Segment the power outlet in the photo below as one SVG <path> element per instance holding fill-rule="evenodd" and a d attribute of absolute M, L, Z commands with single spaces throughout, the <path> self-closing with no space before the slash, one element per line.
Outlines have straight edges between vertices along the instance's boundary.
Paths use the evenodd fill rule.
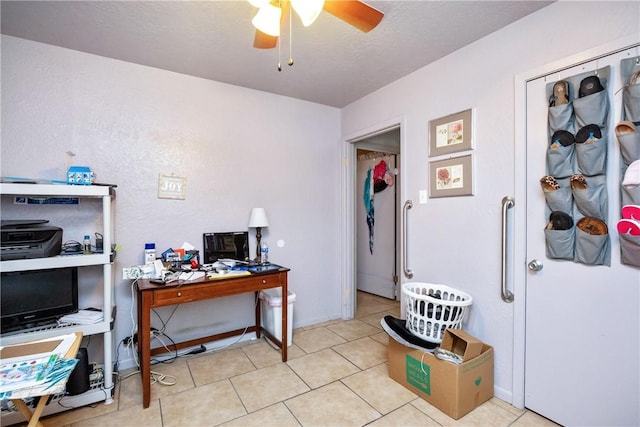
<path fill-rule="evenodd" d="M 149 279 L 154 277 L 155 271 L 155 266 L 152 264 L 148 265 L 127 267 L 123 268 L 123 280 L 133 280 L 143 278 Z"/>

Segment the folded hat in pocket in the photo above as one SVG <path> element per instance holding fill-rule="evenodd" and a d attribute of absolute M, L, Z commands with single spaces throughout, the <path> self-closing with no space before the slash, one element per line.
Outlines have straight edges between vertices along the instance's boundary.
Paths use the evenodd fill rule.
<path fill-rule="evenodd" d="M 579 91 L 579 97 L 584 97 L 604 90 L 604 87 L 602 85 L 598 76 L 592 75 L 594 76 L 589 76 L 585 78 L 580 82 Z"/>
<path fill-rule="evenodd" d="M 595 124 L 588 124 L 580 129 L 577 133 L 575 137 L 575 143 L 590 143 L 602 138 L 601 130 L 599 126 Z"/>
<path fill-rule="evenodd" d="M 630 219 L 620 219 L 617 224 L 617 229 L 619 234 L 635 236 L 640 236 L 640 222 Z"/>
<path fill-rule="evenodd" d="M 573 227 L 573 220 L 571 216 L 564 212 L 560 211 L 555 211 L 550 214 L 549 221 L 546 227 L 547 230 L 567 230 Z"/>
<path fill-rule="evenodd" d="M 640 221 L 640 206 L 636 205 L 626 205 L 622 207 L 621 214 L 623 219 L 634 219 L 632 220 Z"/>
<path fill-rule="evenodd" d="M 608 228 L 605 222 L 597 218 L 593 217 L 584 217 L 578 221 L 577 226 L 582 231 L 591 235 L 604 235 L 608 234 Z"/>
<path fill-rule="evenodd" d="M 640 185 L 640 160 L 636 160 L 629 165 L 624 175 L 624 178 L 622 184 L 623 186 L 632 187 Z"/>

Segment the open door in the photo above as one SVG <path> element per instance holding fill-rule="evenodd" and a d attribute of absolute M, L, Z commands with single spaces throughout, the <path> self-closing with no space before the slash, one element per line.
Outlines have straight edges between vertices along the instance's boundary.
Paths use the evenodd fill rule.
<path fill-rule="evenodd" d="M 363 291 L 391 299 L 395 299 L 397 282 L 397 204 L 396 159 L 397 155 L 376 151 L 357 149 L 356 191 L 356 204 L 357 290 Z"/>

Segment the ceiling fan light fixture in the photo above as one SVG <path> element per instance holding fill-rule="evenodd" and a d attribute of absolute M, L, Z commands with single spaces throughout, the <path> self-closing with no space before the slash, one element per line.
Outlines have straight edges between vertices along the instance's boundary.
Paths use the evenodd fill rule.
<path fill-rule="evenodd" d="M 261 8 L 269 4 L 270 2 L 270 0 L 248 0 L 248 1 L 253 7 L 257 8 Z"/>
<path fill-rule="evenodd" d="M 252 20 L 252 23 L 255 28 L 264 33 L 275 37 L 280 35 L 280 23 L 282 14 L 282 10 L 278 7 L 268 4 L 261 7 L 258 12 Z"/>
<path fill-rule="evenodd" d="M 291 0 L 291 5 L 296 12 L 300 17 L 304 26 L 307 27 L 311 25 L 317 18 L 321 12 L 322 12 L 325 0 Z"/>

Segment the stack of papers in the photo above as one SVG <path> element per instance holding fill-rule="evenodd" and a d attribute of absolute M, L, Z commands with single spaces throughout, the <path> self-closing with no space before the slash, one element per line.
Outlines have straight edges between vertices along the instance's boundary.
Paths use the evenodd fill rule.
<path fill-rule="evenodd" d="M 79 310 L 78 312 L 63 316 L 60 320 L 61 323 L 80 324 L 92 324 L 97 323 L 103 320 L 103 315 L 102 311 L 88 310 Z"/>

